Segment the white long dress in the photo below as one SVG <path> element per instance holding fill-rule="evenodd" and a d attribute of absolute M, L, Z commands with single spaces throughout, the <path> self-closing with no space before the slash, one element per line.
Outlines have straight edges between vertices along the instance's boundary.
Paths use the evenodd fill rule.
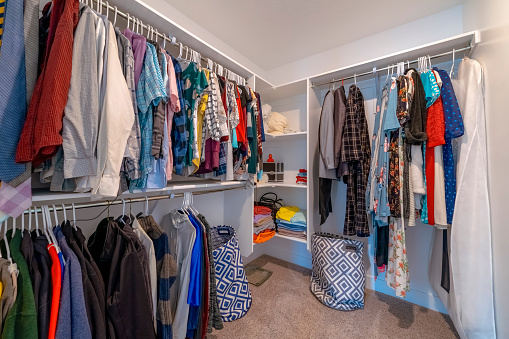
<path fill-rule="evenodd" d="M 442 240 L 442 231 L 435 231 L 435 240 L 430 273 L 432 285 L 448 310 L 461 338 L 496 338 L 494 311 L 493 271 L 490 208 L 488 189 L 487 152 L 485 121 L 483 71 L 481 65 L 475 60 L 464 58 L 459 67 L 458 80 L 453 83 L 455 92 L 462 115 L 465 133 L 458 141 L 460 142 L 457 158 L 457 193 L 453 221 L 450 230 L 450 258 L 451 288 L 449 294 L 440 287 Z"/>

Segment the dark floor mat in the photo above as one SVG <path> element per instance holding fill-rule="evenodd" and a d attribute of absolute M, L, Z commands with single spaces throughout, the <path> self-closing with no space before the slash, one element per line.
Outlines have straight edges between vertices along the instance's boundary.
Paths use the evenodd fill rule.
<path fill-rule="evenodd" d="M 253 265 L 247 265 L 245 268 L 245 273 L 249 283 L 258 286 L 262 285 L 272 274 L 272 271 L 267 270 Z"/>

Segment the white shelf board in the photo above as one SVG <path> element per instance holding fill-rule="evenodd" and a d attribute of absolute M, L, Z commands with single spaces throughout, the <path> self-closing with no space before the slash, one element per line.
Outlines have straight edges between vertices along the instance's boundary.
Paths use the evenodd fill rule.
<path fill-rule="evenodd" d="M 256 90 L 260 95 L 263 102 L 271 103 L 271 102 L 283 99 L 303 95 L 301 96 L 305 96 L 307 92 L 307 80 L 303 79 L 288 83 L 277 86 L 273 86 L 257 77 L 256 80 Z"/>
<path fill-rule="evenodd" d="M 284 182 L 278 182 L 262 183 L 260 182 L 256 184 L 257 189 L 258 188 L 274 188 L 278 187 L 287 188 L 293 188 L 306 189 L 308 185 L 296 184 L 298 183 Z"/>
<path fill-rule="evenodd" d="M 245 187 L 245 181 L 226 181 L 224 182 L 212 180 L 206 180 L 204 181 L 181 182 L 171 183 L 167 187 L 160 189 L 149 189 L 145 192 L 136 190 L 132 193 L 126 192 L 122 193 L 117 199 L 123 199 L 151 196 L 167 195 L 185 192 L 194 192 L 214 190 L 229 188 Z M 91 193 L 79 193 L 51 192 L 46 189 L 34 189 L 32 193 L 32 202 L 36 205 L 42 205 L 48 203 L 53 203 L 57 201 L 61 203 L 80 202 L 91 202 Z M 102 199 L 101 201 L 114 200 L 112 199 Z"/>
<path fill-rule="evenodd" d="M 268 133 L 265 133 L 265 142 L 285 141 L 290 140 L 304 139 L 308 133 L 305 131 L 301 132 L 276 135 Z"/>
<path fill-rule="evenodd" d="M 310 77 L 311 84 L 321 83 L 335 79 L 340 79 L 344 77 L 371 71 L 374 67 L 381 68 L 401 62 L 405 62 L 405 68 L 407 60 L 414 60 L 420 57 L 430 55 L 435 55 L 466 47 L 472 44 L 472 49 L 474 49 L 480 40 L 478 31 L 472 31 L 445 39 L 434 42 L 380 57 L 326 72 Z M 436 58 L 432 63 L 439 63 L 444 61 Z M 452 56 L 445 56 L 444 60 L 450 60 Z M 456 58 L 463 57 L 458 52 Z M 367 76 L 360 78 L 364 80 L 369 77 Z M 379 76 L 384 73 L 378 73 Z M 325 87 L 328 85 L 322 85 Z"/>
<path fill-rule="evenodd" d="M 307 240 L 306 239 L 296 238 L 288 236 L 282 235 L 276 232 L 275 237 L 286 239 L 292 241 L 294 241 L 302 243 L 307 244 Z"/>

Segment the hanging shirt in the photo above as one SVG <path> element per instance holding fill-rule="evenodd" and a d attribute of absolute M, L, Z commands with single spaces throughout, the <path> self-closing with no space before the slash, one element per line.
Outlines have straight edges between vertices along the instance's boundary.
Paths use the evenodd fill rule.
<path fill-rule="evenodd" d="M 64 257 L 65 265 L 64 277 L 61 291 L 57 327 L 55 338 L 59 339 L 69 338 L 84 339 L 92 337 L 86 312 L 82 280 L 81 267 L 78 259 L 72 250 L 68 246 L 62 231 L 61 226 L 57 226 L 54 231 L 58 244 L 62 251 Z"/>
<path fill-rule="evenodd" d="M 189 136 L 189 141 L 185 159 L 185 166 L 191 166 L 193 157 L 194 157 L 193 150 L 197 148 L 197 139 L 193 137 L 195 132 L 194 128 L 196 119 L 195 112 L 199 101 L 196 100 L 208 86 L 208 84 L 205 73 L 199 69 L 196 63 L 192 62 L 187 66 L 182 73 L 182 78 L 184 82 L 184 86 L 183 93 L 185 101 L 186 129 Z"/>
<path fill-rule="evenodd" d="M 41 276 L 41 282 L 39 292 L 38 302 L 39 306 L 37 310 L 38 327 L 38 331 L 41 338 L 48 338 L 49 327 L 52 302 L 52 276 L 51 267 L 52 263 L 50 254 L 48 251 L 48 242 L 45 236 L 41 235 L 37 235 L 35 229 L 32 233 L 34 251 L 34 255 L 38 263 Z"/>
<path fill-rule="evenodd" d="M 137 90 L 137 88 L 144 64 L 144 60 L 146 52 L 147 46 L 146 38 L 142 35 L 136 34 L 128 28 L 122 32 L 129 40 L 131 44 L 133 52 L 134 58 L 134 82 Z"/>
<path fill-rule="evenodd" d="M 125 176 L 131 180 L 138 179 L 140 176 L 140 170 L 139 166 L 141 142 L 141 136 L 136 98 L 136 85 L 134 77 L 134 65 L 135 61 L 131 42 L 122 34 L 117 27 L 115 31 L 117 38 L 117 43 L 119 52 L 119 56 L 123 72 L 130 94 L 135 117 L 134 121 L 124 154 L 123 169 Z"/>
<path fill-rule="evenodd" d="M 440 89 L 438 85 L 435 77 L 432 71 L 426 71 L 422 73 L 421 73 L 420 77 L 423 85 L 426 97 L 426 107 L 429 108 L 435 101 L 440 95 Z"/>
<path fill-rule="evenodd" d="M 27 116 L 18 145 L 16 156 L 16 162 L 32 162 L 36 166 L 53 157 L 62 141 L 61 135 L 63 114 L 67 101 L 72 69 L 73 35 L 78 22 L 78 17 L 79 2 L 71 0 L 54 1 L 53 12 L 58 14 L 63 2 L 63 10 L 57 25 L 51 16 L 50 30 L 47 42 L 49 50 L 46 54 L 46 63 L 37 81 L 29 107 Z"/>
<path fill-rule="evenodd" d="M 27 91 L 26 82 L 25 59 L 25 50 L 23 32 L 23 3 L 12 1 L 1 5 L 2 16 L 0 19 L 0 27 L 5 26 L 6 28 L 3 37 L 2 53 L 0 55 L 0 99 L 0 119 L 2 122 L 2 147 L 0 147 L 0 181 L 9 182 L 24 172 L 26 168 L 26 164 L 19 164 L 15 162 L 16 151 L 26 117 L 27 106 L 26 99 Z M 9 14 L 4 17 L 4 10 Z M 26 145 L 30 148 L 33 145 Z"/>
<path fill-rule="evenodd" d="M 118 51 L 113 26 L 110 22 L 108 31 L 109 39 L 107 47 L 109 56 L 107 63 L 107 83 L 105 93 L 103 109 L 100 116 L 100 125 L 98 135 L 98 146 L 97 153 L 98 165 L 95 183 L 92 190 L 92 199 L 100 199 L 106 197 L 113 197 L 117 196 L 120 184 L 120 177 L 119 172 L 128 138 L 130 134 L 134 120 L 134 114 L 129 91 L 124 77 L 122 71 L 118 57 Z"/>
<path fill-rule="evenodd" d="M 196 237 L 196 230 L 186 215 L 176 210 L 174 210 L 164 216 L 161 225 L 168 234 L 169 240 L 170 252 L 176 261 L 177 267 L 177 275 L 175 283 L 170 289 L 170 302 L 173 319 L 173 338 L 185 338 L 187 330 L 188 317 L 189 313 L 189 304 L 187 303 L 189 288 L 191 260 L 193 247 Z"/>
<path fill-rule="evenodd" d="M 173 164 L 173 147 L 171 134 L 173 127 L 173 119 L 175 112 L 180 112 L 180 101 L 178 88 L 176 78 L 175 70 L 171 56 L 167 53 L 164 54 L 167 59 L 167 63 L 168 81 L 166 90 L 169 98 L 166 108 L 167 133 L 168 137 L 168 148 L 169 146 L 168 161 L 166 167 L 166 172 L 167 180 L 172 180 Z"/>
<path fill-rule="evenodd" d="M 19 292 L 12 307 L 7 314 L 2 333 L 2 338 L 12 339 L 19 338 L 38 338 L 37 323 L 37 311 L 35 308 L 35 304 L 33 291 L 28 267 L 20 250 L 21 242 L 21 232 L 18 228 L 12 238 L 12 230 L 9 230 L 6 235 L 9 240 L 9 247 L 11 256 L 13 261 L 17 266 L 19 270 L 18 279 Z"/>
<path fill-rule="evenodd" d="M 443 147 L 443 161 L 445 180 L 445 192 L 447 215 L 447 223 L 452 224 L 454 212 L 454 208 L 456 197 L 456 186 L 455 165 L 453 153 L 452 139 L 460 137 L 464 134 L 464 129 L 462 117 L 451 81 L 446 71 L 442 70 L 438 70 L 443 83 L 441 90 L 441 96 L 443 105 L 445 120 L 445 144 Z"/>
<path fill-rule="evenodd" d="M 187 215 L 196 230 L 196 239 L 193 248 L 193 255 L 191 259 L 191 269 L 190 273 L 191 277 L 188 298 L 188 304 L 190 305 L 186 337 L 192 339 L 194 330 L 198 329 L 199 314 L 200 306 L 203 305 L 202 295 L 203 281 L 203 270 L 204 256 L 205 254 L 203 250 L 204 246 L 203 230 L 202 226 L 195 216 L 191 214 Z"/>
<path fill-rule="evenodd" d="M 180 102 L 180 110 L 174 112 L 174 117 L 172 133 L 174 162 L 175 166 L 175 171 L 177 175 L 182 175 L 185 162 L 186 153 L 187 153 L 189 137 L 186 130 L 186 115 L 184 93 L 184 81 L 182 77 L 182 69 L 180 63 L 172 57 L 174 67 L 177 86 Z"/>
<path fill-rule="evenodd" d="M 130 191 L 137 189 L 146 189 L 148 174 L 152 171 L 154 158 L 151 153 L 152 143 L 153 110 L 166 95 L 166 90 L 158 63 L 155 47 L 147 43 L 146 55 L 142 73 L 136 90 L 139 113 L 141 133 L 141 143 L 140 168 L 142 174 L 140 179 L 131 181 L 130 186 Z"/>

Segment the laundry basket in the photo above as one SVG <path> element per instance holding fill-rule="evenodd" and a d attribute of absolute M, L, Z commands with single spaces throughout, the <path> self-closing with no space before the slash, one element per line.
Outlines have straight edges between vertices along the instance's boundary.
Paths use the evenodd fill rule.
<path fill-rule="evenodd" d="M 228 322 L 236 320 L 244 316 L 250 308 L 252 299 L 242 261 L 235 230 L 229 226 L 217 226 L 211 229 L 211 238 L 215 268 L 218 301 L 221 315 L 223 321 Z"/>
<path fill-rule="evenodd" d="M 332 308 L 346 311 L 358 309 L 362 309 L 364 305 L 365 270 L 362 258 L 363 250 L 363 243 L 355 240 L 346 239 L 339 236 L 325 233 L 315 233 L 312 237 L 312 242 L 311 246 L 312 254 L 312 272 L 310 289 L 313 294 L 325 305 Z"/>

